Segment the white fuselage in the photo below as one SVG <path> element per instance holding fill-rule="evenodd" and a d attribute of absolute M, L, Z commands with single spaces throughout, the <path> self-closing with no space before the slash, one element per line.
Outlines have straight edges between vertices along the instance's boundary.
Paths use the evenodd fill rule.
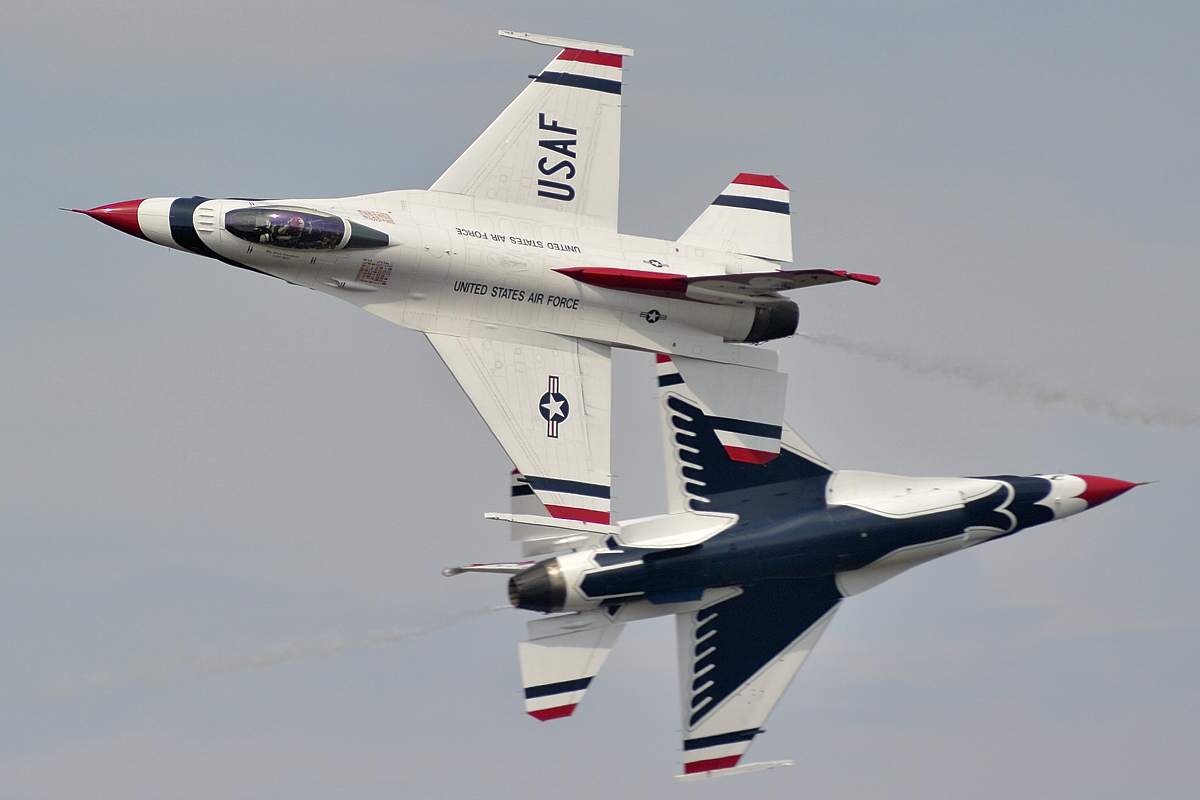
<path fill-rule="evenodd" d="M 298 285 L 336 296 L 394 323 L 422 332 L 493 337 L 498 329 L 572 336 L 614 346 L 721 361 L 746 361 L 746 349 L 727 344 L 745 340 L 754 322 L 754 306 L 677 299 L 589 286 L 553 270 L 565 267 L 598 266 L 692 276 L 777 270 L 776 262 L 575 225 L 578 217 L 440 192 L 411 190 L 333 199 L 254 201 L 215 198 L 198 204 L 192 215 L 197 238 L 215 254 Z M 249 242 L 226 231 L 225 218 L 230 211 L 265 206 L 288 206 L 328 213 L 387 234 L 391 246 L 372 249 L 299 250 Z M 175 198 L 151 198 L 142 202 L 138 220 L 147 239 L 182 250 L 167 215 Z"/>

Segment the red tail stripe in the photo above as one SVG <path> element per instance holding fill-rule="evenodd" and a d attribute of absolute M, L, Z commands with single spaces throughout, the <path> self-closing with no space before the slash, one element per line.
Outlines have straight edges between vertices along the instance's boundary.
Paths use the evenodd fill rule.
<path fill-rule="evenodd" d="M 727 445 L 723 447 L 731 460 L 746 463 L 751 463 L 760 465 L 764 465 L 778 457 L 779 453 L 768 452 Z"/>
<path fill-rule="evenodd" d="M 660 364 L 665 363 L 669 363 L 671 360 L 670 356 L 663 354 L 656 354 L 656 363 Z"/>
<path fill-rule="evenodd" d="M 576 703 L 562 706 L 534 711 L 526 712 L 540 721 L 546 721 L 570 716 L 578 705 Z"/>
<path fill-rule="evenodd" d="M 737 755 L 685 763 L 685 774 L 691 774 L 702 772 L 731 768 L 736 766 L 741 756 Z"/>
<path fill-rule="evenodd" d="M 586 50 L 572 49 L 565 49 L 557 56 L 556 60 L 573 61 L 619 68 L 622 68 L 622 56 Z"/>
<path fill-rule="evenodd" d="M 610 512 L 564 506 L 546 505 L 546 509 L 550 512 L 551 516 L 560 519 L 569 519 L 579 521 L 606 524 L 610 524 Z"/>
<path fill-rule="evenodd" d="M 786 190 L 789 189 L 774 176 L 753 174 L 747 173 L 740 173 L 732 182 L 734 184 L 747 185 Z"/>

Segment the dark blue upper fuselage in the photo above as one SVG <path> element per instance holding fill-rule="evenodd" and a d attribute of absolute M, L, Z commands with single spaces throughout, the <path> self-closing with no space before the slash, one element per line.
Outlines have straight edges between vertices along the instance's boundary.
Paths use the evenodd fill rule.
<path fill-rule="evenodd" d="M 774 484 L 719 493 L 703 508 L 740 514 L 736 524 L 704 542 L 690 547 L 659 549 L 621 547 L 610 539 L 610 550 L 597 553 L 594 560 L 602 568 L 585 576 L 580 590 L 594 598 L 643 594 L 653 599 L 664 595 L 675 601 L 681 593 L 722 586 L 742 585 L 770 579 L 817 577 L 862 568 L 899 549 L 957 536 L 971 529 L 989 532 L 986 538 L 996 538 L 1053 519 L 1051 508 L 1035 504 L 1050 493 L 1050 482 L 1044 478 L 1007 476 L 988 478 L 998 481 L 996 490 L 956 508 L 902 518 L 889 517 L 842 505 L 825 505 L 824 496 L 829 472 Z"/>

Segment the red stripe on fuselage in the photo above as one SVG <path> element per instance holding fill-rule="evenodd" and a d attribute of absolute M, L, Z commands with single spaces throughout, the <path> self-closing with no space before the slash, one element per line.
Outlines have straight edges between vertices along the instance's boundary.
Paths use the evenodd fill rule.
<path fill-rule="evenodd" d="M 545 507 L 554 518 L 606 524 L 610 524 L 610 512 L 555 505 L 546 505 Z"/>
<path fill-rule="evenodd" d="M 658 296 L 686 298 L 688 284 L 684 275 L 667 273 L 654 273 L 641 270 L 631 270 L 609 267 L 568 267 L 553 270 L 581 282 L 595 286 Z"/>
<path fill-rule="evenodd" d="M 546 721 L 570 716 L 578 705 L 576 703 L 562 706 L 534 711 L 526 712 L 540 721 Z"/>
<path fill-rule="evenodd" d="M 725 445 L 724 449 L 731 460 L 746 463 L 751 463 L 761 465 L 766 464 L 778 457 L 779 453 L 766 452 L 745 448 Z"/>
<path fill-rule="evenodd" d="M 619 68 L 622 68 L 622 56 L 586 50 L 572 49 L 565 49 L 557 56 L 556 60 L 573 61 Z"/>
<path fill-rule="evenodd" d="M 731 182 L 734 184 L 747 185 L 785 190 L 789 189 L 773 176 L 741 173 Z"/>
<path fill-rule="evenodd" d="M 732 768 L 736 766 L 741 756 L 737 755 L 685 763 L 685 774 L 691 774 L 702 772 Z"/>

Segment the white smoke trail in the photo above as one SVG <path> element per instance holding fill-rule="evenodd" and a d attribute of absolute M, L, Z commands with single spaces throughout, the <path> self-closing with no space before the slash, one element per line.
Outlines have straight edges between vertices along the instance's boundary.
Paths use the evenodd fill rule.
<path fill-rule="evenodd" d="M 1001 372 L 975 366 L 938 362 L 923 362 L 900 352 L 873 346 L 836 336 L 805 333 L 796 334 L 818 345 L 831 347 L 853 354 L 896 366 L 910 373 L 959 379 L 975 387 L 996 390 L 1011 398 L 1029 401 L 1039 405 L 1070 404 L 1092 414 L 1101 415 L 1120 422 L 1140 422 L 1147 425 L 1200 426 L 1200 414 L 1177 409 L 1146 409 L 1124 404 L 1096 392 L 1084 392 L 1045 386 Z"/>
<path fill-rule="evenodd" d="M 450 627 L 471 618 L 510 608 L 510 604 L 462 612 L 417 627 L 369 632 L 352 636 L 331 635 L 317 639 L 279 644 L 251 652 L 236 654 L 194 653 L 185 654 L 171 661 L 100 674 L 85 680 L 70 682 L 46 691 L 43 696 L 50 700 L 61 700 L 84 694 L 101 691 L 123 684 L 136 683 L 161 688 L 180 681 L 236 672 L 250 671 L 305 658 L 325 658 L 345 651 L 412 638 Z"/>

